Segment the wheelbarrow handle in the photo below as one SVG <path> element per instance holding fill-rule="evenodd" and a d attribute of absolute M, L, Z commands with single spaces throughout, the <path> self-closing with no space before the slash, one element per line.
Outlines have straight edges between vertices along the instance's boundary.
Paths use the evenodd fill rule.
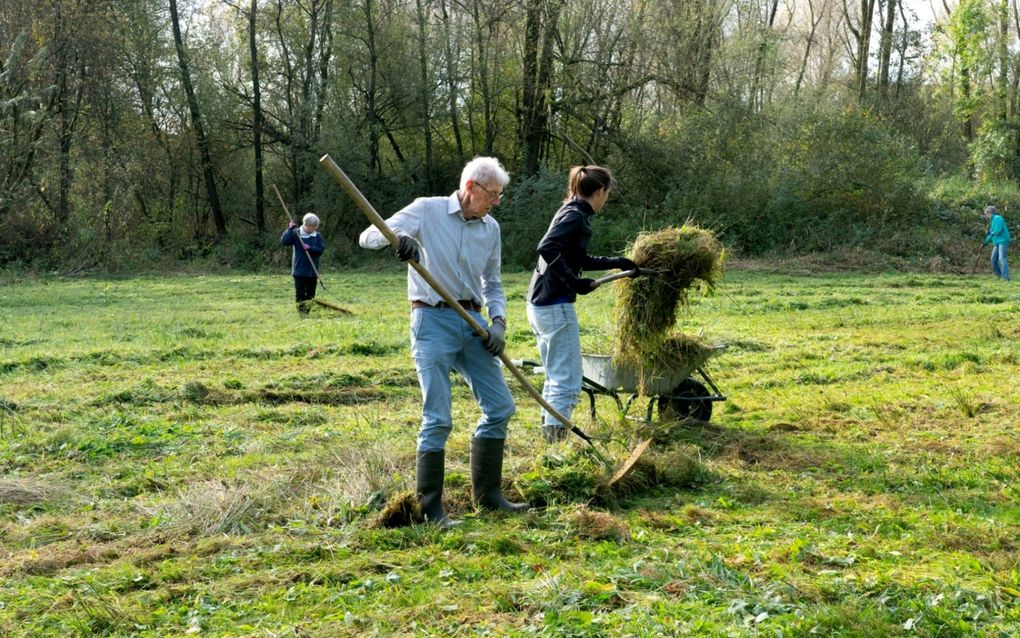
<path fill-rule="evenodd" d="M 399 244 L 399 240 L 395 234 L 385 223 L 383 219 L 351 180 L 327 154 L 320 159 L 320 164 L 344 189 L 370 221 L 395 248 Z M 593 445 L 591 438 L 586 435 L 565 416 L 549 404 L 531 384 L 510 358 L 506 352 L 501 352 L 499 358 L 533 399 L 567 428 L 589 443 Z M 482 339 L 488 339 L 489 333 L 420 263 L 410 260 L 406 262 L 440 295 L 449 306 L 457 312 Z"/>

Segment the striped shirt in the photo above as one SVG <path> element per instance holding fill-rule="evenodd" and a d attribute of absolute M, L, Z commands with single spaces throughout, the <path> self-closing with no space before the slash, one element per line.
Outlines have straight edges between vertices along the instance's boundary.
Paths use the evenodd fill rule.
<path fill-rule="evenodd" d="M 419 198 L 384 222 L 397 234 L 405 234 L 415 239 L 421 247 L 421 265 L 457 300 L 471 300 L 480 305 L 484 302 L 490 318 L 506 315 L 506 300 L 501 281 L 501 236 L 498 222 L 489 215 L 476 219 L 464 219 L 460 202 L 456 192 L 449 196 Z M 413 268 L 408 267 L 408 296 L 410 300 L 435 305 L 443 299 Z M 371 226 L 360 234 L 359 243 L 362 248 L 379 249 L 390 245 L 379 230 Z"/>

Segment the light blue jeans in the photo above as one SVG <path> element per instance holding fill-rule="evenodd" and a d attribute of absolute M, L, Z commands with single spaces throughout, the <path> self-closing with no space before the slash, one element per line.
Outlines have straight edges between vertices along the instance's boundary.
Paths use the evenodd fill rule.
<path fill-rule="evenodd" d="M 540 356 L 545 369 L 545 381 L 543 387 L 543 398 L 554 408 L 569 419 L 578 401 L 582 385 L 581 351 L 579 325 L 574 305 L 570 302 L 545 306 L 527 305 L 526 311 L 529 323 L 536 338 Z M 563 427 L 558 419 L 543 409 L 542 417 L 544 426 Z"/>
<path fill-rule="evenodd" d="M 483 342 L 455 310 L 447 308 L 418 308 L 412 310 L 410 326 L 411 349 L 423 397 L 422 423 L 418 438 L 418 451 L 442 451 L 452 429 L 450 372 L 454 369 L 464 377 L 482 411 L 473 436 L 481 438 L 505 439 L 508 422 L 515 412 L 515 405 L 496 358 L 485 349 Z M 471 312 L 481 325 L 488 326 L 485 320 L 479 313 Z"/>
<path fill-rule="evenodd" d="M 1009 280 L 1009 271 L 1006 252 L 1008 244 L 1001 244 L 993 245 L 991 256 L 991 260 L 993 272 L 996 276 L 1000 277 L 1004 280 Z"/>

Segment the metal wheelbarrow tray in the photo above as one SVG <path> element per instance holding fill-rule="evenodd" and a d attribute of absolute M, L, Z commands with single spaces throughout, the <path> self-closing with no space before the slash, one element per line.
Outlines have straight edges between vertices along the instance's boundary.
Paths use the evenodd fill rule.
<path fill-rule="evenodd" d="M 658 406 L 660 417 L 665 416 L 677 419 L 692 418 L 705 422 L 710 420 L 712 412 L 712 403 L 727 400 L 702 366 L 691 369 L 675 369 L 657 378 L 646 380 L 646 389 L 649 399 L 645 417 L 646 422 L 651 422 L 654 406 Z M 588 395 L 591 419 L 596 419 L 596 395 L 610 396 L 615 400 L 620 411 L 625 416 L 636 399 L 640 396 L 637 371 L 614 366 L 610 355 L 582 354 L 582 392 Z M 545 372 L 540 362 L 519 359 L 513 361 L 515 365 L 537 374 Z M 716 345 L 710 357 L 714 357 L 725 349 L 725 345 Z M 626 394 L 631 395 L 625 402 L 620 396 Z M 695 373 L 701 380 L 695 379 Z"/>
<path fill-rule="evenodd" d="M 726 401 L 725 397 L 701 366 L 691 369 L 675 369 L 663 372 L 654 378 L 646 378 L 645 389 L 649 402 L 646 411 L 645 420 L 650 423 L 654 405 L 658 406 L 660 417 L 665 416 L 678 419 L 691 418 L 706 422 L 711 418 L 713 402 Z M 640 396 L 637 370 L 614 365 L 610 355 L 582 354 L 582 391 L 588 395 L 592 420 L 596 417 L 595 395 L 605 395 L 614 398 L 622 414 L 626 415 L 633 402 Z M 711 356 L 719 354 L 726 346 L 716 346 Z M 621 398 L 621 394 L 630 394 L 625 403 Z M 705 383 L 694 378 L 695 373 Z"/>

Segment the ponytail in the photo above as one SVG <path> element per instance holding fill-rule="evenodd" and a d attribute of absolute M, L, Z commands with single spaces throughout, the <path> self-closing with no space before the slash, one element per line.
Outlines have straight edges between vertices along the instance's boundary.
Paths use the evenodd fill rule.
<path fill-rule="evenodd" d="M 578 197 L 588 198 L 603 188 L 612 189 L 615 185 L 615 181 L 609 169 L 600 166 L 590 165 L 588 166 L 576 166 L 571 169 L 569 175 L 567 200 Z"/>

